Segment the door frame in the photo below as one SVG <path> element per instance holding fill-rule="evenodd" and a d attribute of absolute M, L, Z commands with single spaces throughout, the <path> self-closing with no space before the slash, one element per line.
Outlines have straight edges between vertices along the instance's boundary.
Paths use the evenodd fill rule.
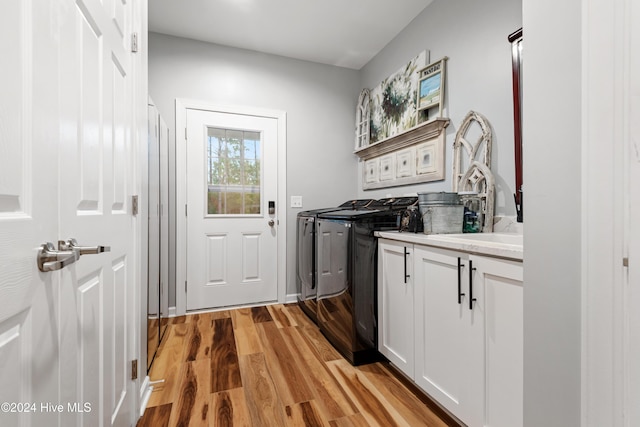
<path fill-rule="evenodd" d="M 286 159 L 286 111 L 274 110 L 242 106 L 221 105 L 199 100 L 178 98 L 175 103 L 176 119 L 176 153 L 175 157 L 176 165 L 176 292 L 176 315 L 186 315 L 187 241 L 187 219 L 186 214 L 187 177 L 186 122 L 187 111 L 188 109 L 271 118 L 277 120 L 277 202 L 279 207 L 278 211 L 277 254 L 278 259 L 276 277 L 278 303 L 284 303 L 286 298 L 286 232 L 287 228 Z"/>
<path fill-rule="evenodd" d="M 582 252 L 581 421 L 584 426 L 610 425 L 620 427 L 633 425 L 639 411 L 632 411 L 640 389 L 637 385 L 637 371 L 632 364 L 638 359 L 637 324 L 633 324 L 638 300 L 638 283 L 629 282 L 631 269 L 636 268 L 636 254 L 630 253 L 630 242 L 640 238 L 638 228 L 632 227 L 630 205 L 635 189 L 628 183 L 633 150 L 631 129 L 632 117 L 631 94 L 636 80 L 633 73 L 631 0 L 582 0 L 582 7 L 582 191 Z"/>

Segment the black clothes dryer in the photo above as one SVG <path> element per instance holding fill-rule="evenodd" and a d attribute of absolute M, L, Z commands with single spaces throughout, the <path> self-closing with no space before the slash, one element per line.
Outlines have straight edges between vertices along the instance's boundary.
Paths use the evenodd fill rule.
<path fill-rule="evenodd" d="M 417 201 L 416 197 L 382 199 L 372 203 L 361 209 L 331 211 L 319 214 L 316 222 L 317 232 L 316 244 L 317 258 L 317 315 L 319 328 L 331 343 L 354 365 L 371 362 L 378 358 L 377 345 L 377 239 L 374 235 L 375 231 L 397 229 L 401 212 Z"/>
<path fill-rule="evenodd" d="M 296 253 L 296 282 L 299 307 L 317 324 L 317 304 L 316 300 L 317 288 L 317 282 L 316 231 L 317 217 L 321 214 L 341 210 L 353 210 L 362 209 L 376 200 L 372 199 L 361 199 L 359 200 L 350 200 L 345 202 L 339 206 L 305 211 L 298 213 L 297 218 Z"/>

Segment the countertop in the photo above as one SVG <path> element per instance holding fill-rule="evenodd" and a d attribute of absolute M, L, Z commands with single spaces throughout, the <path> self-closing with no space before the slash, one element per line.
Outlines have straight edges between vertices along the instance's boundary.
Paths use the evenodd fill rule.
<path fill-rule="evenodd" d="M 460 251 L 475 254 L 491 256 L 519 261 L 523 260 L 523 240 L 521 234 L 509 233 L 482 233 L 448 234 L 431 234 L 391 231 L 375 232 L 375 235 L 382 238 L 416 244 Z"/>

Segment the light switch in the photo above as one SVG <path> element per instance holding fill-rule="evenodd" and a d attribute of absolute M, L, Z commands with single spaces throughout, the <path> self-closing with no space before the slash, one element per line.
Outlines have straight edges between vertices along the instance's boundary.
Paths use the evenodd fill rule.
<path fill-rule="evenodd" d="M 291 196 L 291 208 L 302 208 L 303 206 L 302 200 L 302 196 Z"/>

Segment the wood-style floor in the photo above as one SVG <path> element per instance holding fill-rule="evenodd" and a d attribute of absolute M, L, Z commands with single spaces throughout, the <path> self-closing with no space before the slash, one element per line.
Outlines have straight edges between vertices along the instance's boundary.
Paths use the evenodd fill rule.
<path fill-rule="evenodd" d="M 333 348 L 295 303 L 190 315 L 172 319 L 150 372 L 151 381 L 164 381 L 156 383 L 145 413 L 137 426 L 329 426 L 333 427 L 362 426 L 447 426 L 441 419 L 395 377 L 383 362 L 353 367 Z"/>

